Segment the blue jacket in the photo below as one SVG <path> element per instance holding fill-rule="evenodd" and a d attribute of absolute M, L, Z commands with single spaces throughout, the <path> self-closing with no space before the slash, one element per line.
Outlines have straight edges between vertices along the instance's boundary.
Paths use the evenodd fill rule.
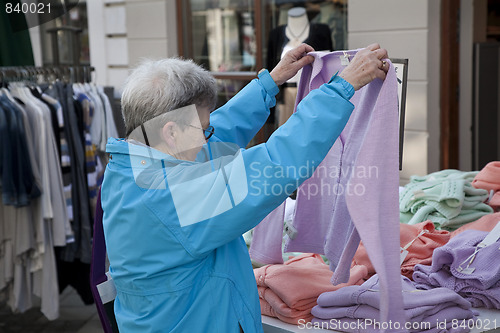
<path fill-rule="evenodd" d="M 349 100 L 354 92 L 351 85 L 339 77 L 334 77 L 330 82 L 311 92 L 300 104 L 297 112 L 264 143 L 245 150 L 244 148 L 264 123 L 275 100 L 276 86 L 268 80 L 253 80 L 225 105 L 211 114 L 211 123 L 215 128 L 214 139 L 198 154 L 208 156 L 207 160 L 194 162 L 180 161 L 146 146 L 112 138 L 108 141 L 107 150 L 111 159 L 106 169 L 102 189 L 103 224 L 111 274 L 116 286 L 115 313 L 120 332 L 239 332 L 239 325 L 246 332 L 262 332 L 260 307 L 256 284 L 246 245 L 241 235 L 255 226 L 313 173 L 345 126 L 353 109 Z M 216 142 L 233 143 L 239 147 L 228 155 L 224 143 L 219 150 Z"/>

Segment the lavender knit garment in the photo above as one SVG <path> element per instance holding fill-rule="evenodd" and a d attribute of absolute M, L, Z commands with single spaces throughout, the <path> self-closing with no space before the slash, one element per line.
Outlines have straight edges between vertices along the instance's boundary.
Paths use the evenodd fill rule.
<path fill-rule="evenodd" d="M 313 176 L 299 187 L 296 204 L 295 217 L 293 224 L 298 232 L 296 238 L 289 240 L 285 246 L 285 251 L 299 251 L 325 254 L 331 263 L 331 269 L 336 270 L 331 281 L 336 284 L 348 281 L 350 264 L 361 238 L 365 245 L 370 259 L 379 275 L 381 287 L 380 307 L 381 321 L 404 321 L 402 302 L 399 257 L 399 158 L 397 80 L 394 68 L 389 61 L 390 69 L 385 80 L 375 80 L 355 93 L 351 101 L 356 107 L 348 123 L 324 160 L 317 168 Z M 296 105 L 312 90 L 329 81 L 334 74 L 344 68 L 339 59 L 345 52 L 312 52 L 315 61 L 303 69 L 298 90 Z M 280 226 L 268 227 L 274 236 L 274 243 L 281 244 L 281 233 L 274 230 L 283 226 L 281 222 Z M 252 247 L 262 253 L 266 253 L 266 244 L 257 241 L 263 248 Z M 259 233 L 254 233 L 254 240 L 260 238 L 259 234 L 266 234 L 262 228 Z M 347 51 L 352 60 L 357 50 Z M 267 233 L 267 241 L 271 242 Z"/>
<path fill-rule="evenodd" d="M 322 293 L 318 298 L 317 304 L 310 313 L 316 317 L 312 322 L 326 323 L 330 322 L 332 330 L 341 325 L 353 324 L 352 330 L 340 330 L 351 332 L 359 328 L 361 332 L 377 332 L 373 323 L 377 322 L 379 317 L 379 297 L 380 297 L 378 276 L 376 274 L 360 286 L 348 286 L 335 291 Z M 446 288 L 438 288 L 431 290 L 420 290 L 416 288 L 414 283 L 406 277 L 401 276 L 403 288 L 404 310 L 410 332 L 432 331 L 440 332 L 439 327 L 444 328 L 444 323 L 449 323 L 453 320 L 465 320 L 474 318 L 475 312 L 471 310 L 471 304 L 456 293 Z M 357 323 L 353 320 L 363 320 Z M 396 331 L 399 329 L 394 327 Z"/>
<path fill-rule="evenodd" d="M 471 256 L 475 251 L 477 246 L 486 236 L 489 232 L 474 230 L 466 230 L 450 240 L 447 244 L 433 251 L 432 266 L 416 265 L 413 278 L 419 288 L 445 287 L 455 291 L 470 301 L 474 307 L 500 308 L 500 240 L 480 249 L 470 263 Z M 467 268 L 469 262 L 470 274 L 464 274 L 463 268 Z"/>
<path fill-rule="evenodd" d="M 341 332 L 356 333 L 375 333 L 380 331 L 380 327 L 384 326 L 383 322 L 377 322 L 368 320 L 347 318 L 333 319 L 326 320 L 324 319 L 313 318 L 311 322 L 314 328 L 331 329 Z M 470 329 L 466 327 L 455 327 L 458 325 L 453 325 L 454 321 L 450 320 L 445 321 L 440 319 L 429 318 L 435 324 L 430 329 L 426 329 L 431 322 L 417 324 L 413 330 L 411 325 L 410 328 L 410 333 L 465 333 L 470 332 Z M 453 314 L 454 308 L 450 308 L 442 312 L 448 312 L 446 317 L 455 319 L 461 316 L 463 311 L 468 311 L 462 309 L 457 313 Z M 471 317 L 469 318 L 463 318 L 466 324 Z M 460 319 L 457 323 L 461 323 Z"/>
<path fill-rule="evenodd" d="M 282 247 L 282 242 L 280 241 L 283 235 L 283 227 L 285 211 L 285 201 L 270 213 L 254 228 L 252 242 L 249 251 L 251 258 L 261 264 L 283 264 Z"/>

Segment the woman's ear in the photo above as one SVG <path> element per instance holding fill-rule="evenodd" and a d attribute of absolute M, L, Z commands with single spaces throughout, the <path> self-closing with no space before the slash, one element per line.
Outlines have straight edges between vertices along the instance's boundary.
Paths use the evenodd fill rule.
<path fill-rule="evenodd" d="M 176 145 L 176 141 L 178 129 L 178 125 L 174 122 L 170 121 L 165 124 L 161 130 L 161 136 L 163 140 L 167 145 L 170 148 L 174 148 Z"/>

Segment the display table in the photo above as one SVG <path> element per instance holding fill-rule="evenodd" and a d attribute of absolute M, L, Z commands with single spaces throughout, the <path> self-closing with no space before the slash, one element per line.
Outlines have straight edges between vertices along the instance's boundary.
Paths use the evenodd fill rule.
<path fill-rule="evenodd" d="M 263 328 L 265 333 L 279 333 L 298 332 L 302 333 L 311 332 L 325 332 L 332 333 L 337 331 L 315 328 L 311 324 L 307 325 L 294 325 L 283 322 L 276 318 L 274 318 L 263 315 L 262 318 Z M 473 328 L 469 331 L 472 333 L 489 332 L 499 332 L 494 328 L 500 328 L 500 310 L 494 310 L 479 308 L 474 308 L 481 314 L 474 321 L 478 324 L 477 328 Z"/>

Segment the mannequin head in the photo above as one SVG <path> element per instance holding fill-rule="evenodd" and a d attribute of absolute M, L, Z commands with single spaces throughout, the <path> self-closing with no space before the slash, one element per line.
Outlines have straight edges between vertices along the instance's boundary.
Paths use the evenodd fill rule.
<path fill-rule="evenodd" d="M 293 7 L 288 12 L 288 17 L 287 22 L 286 35 L 290 41 L 291 47 L 295 47 L 299 45 L 306 40 L 309 34 L 309 23 L 305 8 L 299 7 Z"/>
<path fill-rule="evenodd" d="M 295 8 L 291 8 L 288 12 L 288 16 L 291 17 L 298 17 L 306 15 L 306 12 L 305 8 L 301 7 L 293 7 Z"/>

